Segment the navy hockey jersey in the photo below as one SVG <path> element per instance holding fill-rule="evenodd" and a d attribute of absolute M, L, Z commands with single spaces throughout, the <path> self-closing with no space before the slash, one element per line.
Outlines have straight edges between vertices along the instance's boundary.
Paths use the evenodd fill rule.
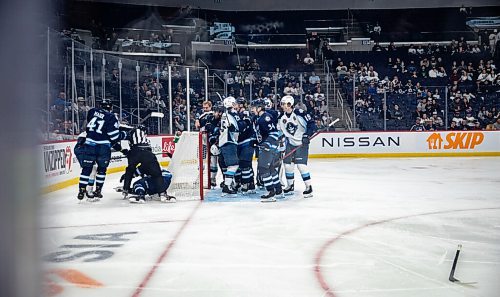
<path fill-rule="evenodd" d="M 117 117 L 112 113 L 100 108 L 92 108 L 87 115 L 87 124 L 86 129 L 87 135 L 85 143 L 90 145 L 103 144 L 111 145 L 125 138 L 126 134 L 125 132 L 119 132 L 119 123 Z"/>
<path fill-rule="evenodd" d="M 255 126 L 255 130 L 257 138 L 257 140 L 259 144 L 265 142 L 270 137 L 276 140 L 276 142 L 279 138 L 279 133 L 277 128 L 274 122 L 274 120 L 271 114 L 270 114 L 266 111 L 260 116 L 256 119 Z"/>
<path fill-rule="evenodd" d="M 255 133 L 252 122 L 251 116 L 249 111 L 244 111 L 240 114 L 240 118 L 242 118 L 245 122 L 247 124 L 244 128 L 239 134 L 238 141 L 238 145 L 242 146 L 245 145 L 251 145 L 255 140 Z"/>

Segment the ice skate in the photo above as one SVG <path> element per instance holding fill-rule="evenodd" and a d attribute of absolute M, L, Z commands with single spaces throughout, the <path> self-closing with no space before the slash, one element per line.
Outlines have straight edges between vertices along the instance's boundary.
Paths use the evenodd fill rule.
<path fill-rule="evenodd" d="M 288 186 L 283 189 L 284 195 L 288 196 L 289 195 L 293 195 L 294 191 L 294 185 L 292 182 L 292 184 Z"/>
<path fill-rule="evenodd" d="M 237 193 L 237 191 L 231 187 L 224 184 L 223 188 L 222 189 L 222 195 L 223 197 L 229 195 L 236 195 Z"/>
<path fill-rule="evenodd" d="M 139 195 L 135 196 L 131 196 L 129 199 L 129 202 L 132 203 L 139 203 L 144 204 L 145 202 L 145 196 L 143 195 Z"/>
<path fill-rule="evenodd" d="M 176 203 L 176 198 L 173 196 L 171 196 L 166 193 L 161 193 L 160 196 L 160 201 L 164 203 Z"/>
<path fill-rule="evenodd" d="M 268 193 L 261 196 L 261 202 L 265 203 L 268 202 L 276 202 L 275 193 L 274 189 L 268 192 Z"/>
<path fill-rule="evenodd" d="M 312 191 L 313 193 L 312 186 L 308 186 L 304 192 L 303 193 L 304 198 L 312 198 L 313 196 Z"/>

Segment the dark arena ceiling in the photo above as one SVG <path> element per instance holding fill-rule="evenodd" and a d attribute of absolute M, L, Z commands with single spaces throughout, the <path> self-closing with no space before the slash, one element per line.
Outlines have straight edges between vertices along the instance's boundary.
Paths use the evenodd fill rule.
<path fill-rule="evenodd" d="M 310 0 L 306 1 L 302 0 L 206 0 L 79 0 L 89 2 L 100 2 L 151 6 L 172 7 L 184 7 L 188 6 L 194 9 L 201 9 L 227 11 L 275 11 L 298 10 L 335 10 L 358 9 L 396 9 L 419 8 L 436 8 L 459 7 L 463 6 L 468 7 L 499 6 L 500 0 L 434 0 L 430 1 L 416 0 Z"/>

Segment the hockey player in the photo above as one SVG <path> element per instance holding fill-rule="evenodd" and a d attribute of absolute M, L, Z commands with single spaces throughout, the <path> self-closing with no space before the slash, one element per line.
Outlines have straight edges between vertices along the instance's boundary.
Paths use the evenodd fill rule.
<path fill-rule="evenodd" d="M 172 179 L 172 175 L 168 170 L 162 169 L 161 171 L 163 182 L 160 189 L 156 189 L 156 185 L 151 176 L 145 175 L 140 179 L 134 182 L 132 188 L 132 194 L 136 195 L 132 196 L 128 200 L 132 203 L 145 203 L 145 196 L 148 195 L 152 197 L 156 196 L 161 190 L 165 189 L 164 194 L 170 185 Z M 176 202 L 176 198 L 172 196 L 166 195 L 160 195 L 161 202 L 169 202 L 174 203 Z M 141 166 L 137 168 L 136 173 L 137 175 L 141 175 Z"/>
<path fill-rule="evenodd" d="M 140 173 L 150 177 L 151 187 L 153 189 L 159 194 L 162 201 L 167 202 L 171 196 L 167 195 L 160 165 L 155 155 L 153 153 L 149 141 L 146 136 L 144 126 L 139 126 L 131 131 L 128 137 L 130 147 L 129 151 L 124 150 L 123 153 L 127 156 L 128 164 L 123 179 L 124 183 L 123 188 L 123 195 L 125 199 L 131 191 L 131 181 L 140 163 Z M 139 196 L 133 199 L 136 200 L 144 200 L 144 197 Z M 145 201 L 137 201 L 141 203 Z"/>
<path fill-rule="evenodd" d="M 75 155 L 81 167 L 83 168 L 84 166 L 85 146 L 84 146 L 86 139 L 86 135 L 88 134 L 84 131 L 78 136 L 76 146 L 75 144 L 74 151 Z M 94 189 L 95 178 L 97 171 L 97 166 L 95 163 L 92 167 L 92 171 L 89 177 L 88 182 L 86 189 L 87 190 L 86 195 L 89 201 L 94 201 L 94 193 L 93 195 Z"/>
<path fill-rule="evenodd" d="M 241 171 L 241 190 L 243 194 L 254 194 L 255 192 L 254 172 L 252 166 L 252 161 L 254 153 L 254 145 L 256 141 L 255 134 L 251 117 L 250 112 L 245 110 L 240 113 L 240 117 L 247 123 L 247 127 L 239 134 L 238 141 L 238 150 L 239 168 Z"/>
<path fill-rule="evenodd" d="M 217 137 L 214 130 L 218 125 L 218 122 L 220 118 L 220 113 L 212 111 L 212 103 L 209 101 L 204 101 L 202 107 L 203 105 L 203 113 L 196 119 L 195 123 L 195 127 L 202 131 L 208 132 L 207 133 L 211 154 L 210 159 L 210 172 L 211 186 L 214 187 L 216 186 L 216 178 L 218 170 L 217 163 L 217 157 L 219 153 L 216 143 Z"/>
<path fill-rule="evenodd" d="M 220 153 L 227 168 L 227 169 L 224 175 L 224 184 L 222 190 L 223 195 L 232 194 L 236 194 L 237 192 L 233 187 L 234 177 L 238 168 L 239 161 L 237 151 L 238 137 L 240 132 L 247 128 L 248 123 L 240 119 L 236 111 L 237 105 L 235 98 L 230 96 L 224 99 L 223 102 L 225 110 L 221 116 L 219 132 L 219 145 Z"/>
<path fill-rule="evenodd" d="M 96 189 L 93 195 L 96 198 L 102 198 L 102 189 L 105 180 L 107 167 L 111 158 L 111 147 L 126 137 L 126 132 L 120 132 L 118 120 L 116 116 L 111 112 L 112 108 L 112 104 L 110 100 L 104 99 L 101 103 L 99 108 L 92 108 L 87 115 L 86 138 L 82 150 L 82 169 L 80 177 L 78 199 L 82 200 L 87 193 L 86 188 L 89 183 L 90 175 L 94 164 L 97 164 L 96 183 Z"/>
<path fill-rule="evenodd" d="M 286 150 L 285 155 L 293 151 L 288 157 L 284 159 L 286 180 L 287 180 L 287 185 L 284 190 L 285 195 L 289 195 L 293 194 L 294 186 L 294 164 L 297 164 L 298 169 L 306 186 L 306 188 L 303 194 L 305 198 L 312 197 L 311 177 L 307 166 L 309 145 L 310 140 L 309 138 L 314 132 L 316 128 L 314 121 L 303 109 L 294 109 L 294 98 L 288 95 L 281 98 L 281 105 L 283 109 L 283 113 L 279 119 L 279 127 L 286 137 Z"/>
<path fill-rule="evenodd" d="M 281 184 L 279 181 L 277 167 L 276 167 L 278 156 L 278 145 L 279 133 L 271 115 L 265 111 L 265 101 L 257 98 L 254 102 L 253 111 L 257 117 L 255 125 L 255 131 L 259 147 L 258 170 L 258 174 L 261 178 L 268 193 L 261 196 L 261 202 L 272 202 L 276 201 L 275 194 L 281 195 L 282 191 Z"/>

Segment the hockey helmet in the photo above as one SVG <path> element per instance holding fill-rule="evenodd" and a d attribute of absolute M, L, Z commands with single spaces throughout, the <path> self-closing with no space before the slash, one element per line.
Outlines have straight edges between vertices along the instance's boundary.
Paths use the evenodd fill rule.
<path fill-rule="evenodd" d="M 265 109 L 268 110 L 273 108 L 273 103 L 271 99 L 267 98 L 266 98 L 264 99 L 263 99 L 265 103 Z"/>
<path fill-rule="evenodd" d="M 103 99 L 100 104 L 101 108 L 102 108 L 109 111 L 112 110 L 112 103 L 110 99 Z"/>
<path fill-rule="evenodd" d="M 266 103 L 264 99 L 257 99 L 253 101 L 252 104 L 253 107 L 259 108 L 259 107 L 263 109 L 266 107 Z"/>
<path fill-rule="evenodd" d="M 223 102 L 219 101 L 213 106 L 213 110 L 214 112 L 218 112 L 220 113 L 224 112 L 224 109 Z"/>
<path fill-rule="evenodd" d="M 236 99 L 234 97 L 230 96 L 228 97 L 227 97 L 223 100 L 223 104 L 225 108 L 233 108 L 236 103 Z"/>
<path fill-rule="evenodd" d="M 282 106 L 284 104 L 290 104 L 292 107 L 294 104 L 294 98 L 292 96 L 288 95 L 284 96 L 281 100 L 281 102 Z"/>
<path fill-rule="evenodd" d="M 245 98 L 244 97 L 240 97 L 237 99 L 237 103 L 239 104 L 243 104 L 244 106 L 247 102 Z"/>

